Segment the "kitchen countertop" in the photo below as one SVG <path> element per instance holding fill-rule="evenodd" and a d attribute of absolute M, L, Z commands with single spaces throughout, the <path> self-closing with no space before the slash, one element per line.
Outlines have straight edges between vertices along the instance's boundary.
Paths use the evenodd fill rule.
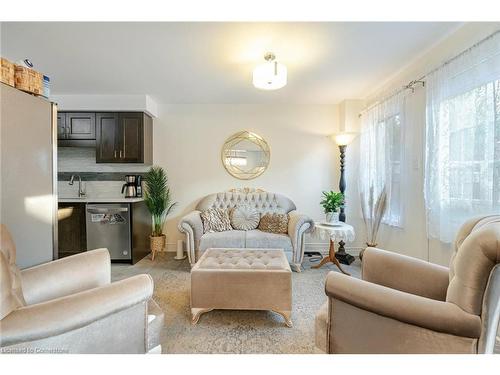
<path fill-rule="evenodd" d="M 139 197 L 135 198 L 115 197 L 116 198 L 94 197 L 86 197 L 82 198 L 74 197 L 62 197 L 58 198 L 58 203 L 78 203 L 76 202 L 83 203 L 134 203 L 143 201 L 145 199 Z"/>

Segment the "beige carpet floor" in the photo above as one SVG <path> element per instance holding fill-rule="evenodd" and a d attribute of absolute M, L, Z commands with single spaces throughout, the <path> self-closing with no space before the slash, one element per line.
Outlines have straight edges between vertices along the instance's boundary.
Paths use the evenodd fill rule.
<path fill-rule="evenodd" d="M 152 262 L 149 256 L 134 265 L 126 265 L 112 264 L 112 279 L 117 280 L 143 273 L 148 273 L 154 278 L 154 298 L 165 313 L 165 327 L 162 333 L 162 353 L 278 353 L 289 354 L 302 353 L 306 354 L 319 353 L 314 344 L 314 317 L 316 312 L 326 299 L 324 292 L 324 282 L 328 271 L 339 271 L 334 265 L 327 265 L 320 269 L 310 269 L 312 264 L 306 257 L 303 273 L 292 273 L 293 295 L 292 328 L 286 327 L 281 317 L 275 313 L 264 311 L 213 311 L 203 315 L 196 326 L 191 325 L 189 300 L 190 290 L 190 268 L 187 260 L 176 261 L 173 253 L 162 253 Z M 360 274 L 360 263 L 358 259 L 352 264 L 344 268 L 357 278 Z"/>

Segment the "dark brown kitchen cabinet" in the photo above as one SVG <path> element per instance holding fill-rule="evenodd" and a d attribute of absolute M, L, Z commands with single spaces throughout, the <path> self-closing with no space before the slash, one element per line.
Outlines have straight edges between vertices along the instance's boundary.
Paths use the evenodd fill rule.
<path fill-rule="evenodd" d="M 119 117 L 119 121 L 121 125 L 121 132 L 120 136 L 121 142 L 121 152 L 120 156 L 124 162 L 142 162 L 143 156 L 142 148 L 143 150 L 144 129 L 144 123 L 143 114 L 139 113 L 120 113 Z"/>
<path fill-rule="evenodd" d="M 85 203 L 59 203 L 58 208 L 58 258 L 74 255 L 78 253 L 87 251 L 86 231 Z"/>
<path fill-rule="evenodd" d="M 97 113 L 96 116 L 97 121 L 96 126 L 96 163 L 139 163 L 152 164 L 152 119 L 147 114 L 140 112 L 120 112 L 118 113 Z"/>
<path fill-rule="evenodd" d="M 95 113 L 85 112 L 58 112 L 58 140 L 95 140 L 96 136 L 95 117 Z"/>
<path fill-rule="evenodd" d="M 70 112 L 66 114 L 66 119 L 67 139 L 83 139 L 90 140 L 96 138 L 95 127 L 95 113 L 74 113 Z"/>
<path fill-rule="evenodd" d="M 110 163 L 115 161 L 119 155 L 118 152 L 118 146 L 119 128 L 118 113 L 96 113 L 96 162 L 105 163 Z"/>
<path fill-rule="evenodd" d="M 63 113 L 59 112 L 57 116 L 57 133 L 58 139 L 66 139 L 66 113 Z"/>

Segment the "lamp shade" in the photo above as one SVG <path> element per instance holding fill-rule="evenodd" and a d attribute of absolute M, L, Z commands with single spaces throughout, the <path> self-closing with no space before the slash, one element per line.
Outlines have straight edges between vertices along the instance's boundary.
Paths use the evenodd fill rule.
<path fill-rule="evenodd" d="M 253 71 L 253 84 L 256 88 L 264 90 L 274 90 L 279 89 L 283 87 L 287 84 L 287 70 L 286 66 L 274 60 L 274 55 L 271 59 L 266 56 L 266 62 L 255 67 Z"/>
<path fill-rule="evenodd" d="M 345 133 L 340 133 L 332 136 L 332 140 L 333 140 L 340 146 L 346 146 L 350 144 L 356 137 L 358 133 L 348 132 L 343 132 Z"/>

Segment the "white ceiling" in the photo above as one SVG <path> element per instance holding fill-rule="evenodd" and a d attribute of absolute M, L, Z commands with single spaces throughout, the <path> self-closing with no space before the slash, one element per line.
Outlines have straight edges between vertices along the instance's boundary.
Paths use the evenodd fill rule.
<path fill-rule="evenodd" d="M 385 22 L 347 23 L 326 23 L 1 23 L 1 55 L 16 61 L 23 58 L 30 58 L 37 69 L 51 76 L 53 94 L 149 94 L 160 103 L 335 103 L 347 98 L 363 98 L 390 76 L 410 62 L 442 38 L 458 28 L 461 23 L 420 22 L 389 23 Z M 262 61 L 265 51 L 274 51 L 278 60 L 288 66 L 288 85 L 283 89 L 269 92 L 255 89 L 251 83 L 251 73 L 254 66 Z"/>

